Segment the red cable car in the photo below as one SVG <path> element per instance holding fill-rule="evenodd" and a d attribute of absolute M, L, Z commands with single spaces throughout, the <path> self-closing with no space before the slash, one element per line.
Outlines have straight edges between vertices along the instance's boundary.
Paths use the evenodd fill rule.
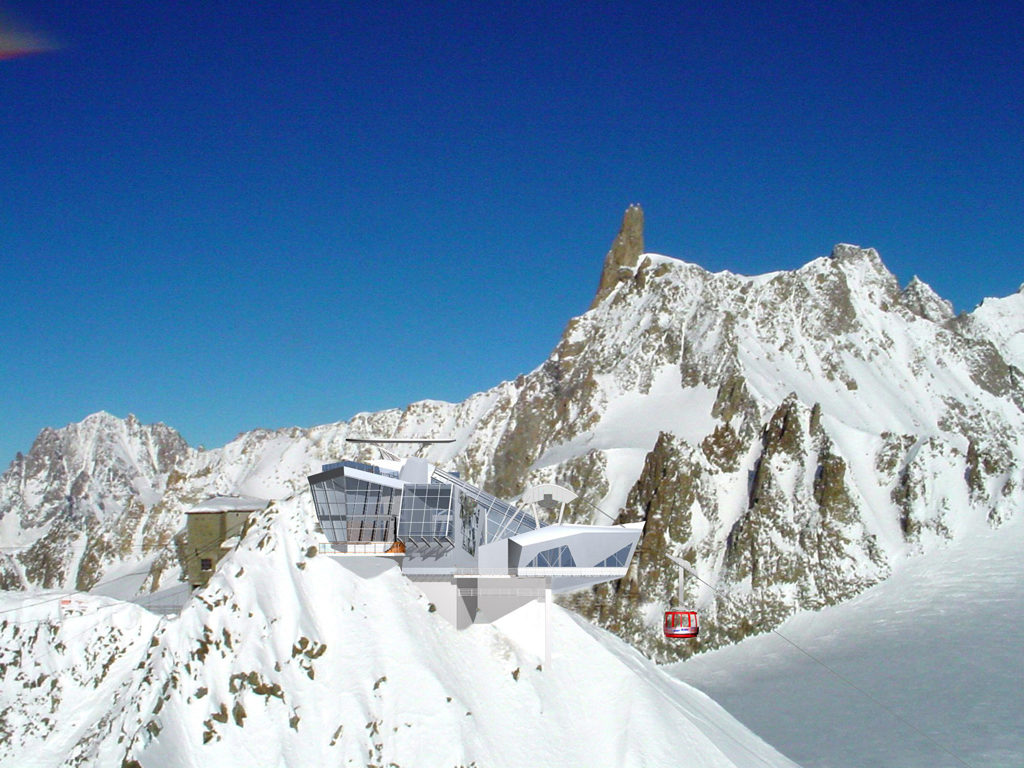
<path fill-rule="evenodd" d="M 670 638 L 693 638 L 697 636 L 699 632 L 698 620 L 697 613 L 693 611 L 666 611 L 664 615 L 664 636 Z"/>

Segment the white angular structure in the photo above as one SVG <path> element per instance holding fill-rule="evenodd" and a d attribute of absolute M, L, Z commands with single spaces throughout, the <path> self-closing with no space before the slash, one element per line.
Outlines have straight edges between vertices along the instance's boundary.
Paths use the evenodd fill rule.
<path fill-rule="evenodd" d="M 528 625 L 542 620 L 552 593 L 571 591 L 624 577 L 642 531 L 642 523 L 604 526 L 571 524 L 546 525 L 534 516 L 419 458 L 392 458 L 366 463 L 347 461 L 325 465 L 320 473 L 308 477 L 319 522 L 331 547 L 323 552 L 364 576 L 396 566 L 423 591 L 441 614 L 458 627 L 501 620 L 513 613 L 533 616 Z"/>

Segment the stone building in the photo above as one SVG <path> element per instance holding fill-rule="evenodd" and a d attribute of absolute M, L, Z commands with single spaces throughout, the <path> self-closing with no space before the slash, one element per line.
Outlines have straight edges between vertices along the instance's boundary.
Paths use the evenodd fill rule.
<path fill-rule="evenodd" d="M 267 500 L 241 496 L 217 496 L 197 504 L 187 511 L 187 520 L 184 569 L 192 589 L 206 585 L 220 560 L 232 547 L 237 540 L 250 514 L 264 509 L 269 505 Z"/>

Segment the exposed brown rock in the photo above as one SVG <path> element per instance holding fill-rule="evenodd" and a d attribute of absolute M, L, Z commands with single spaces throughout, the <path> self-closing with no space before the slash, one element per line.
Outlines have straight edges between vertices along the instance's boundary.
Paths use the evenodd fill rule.
<path fill-rule="evenodd" d="M 643 228 L 644 220 L 642 208 L 637 203 L 627 207 L 620 230 L 606 256 L 597 293 L 591 305 L 593 307 L 600 303 L 620 281 L 632 276 L 640 255 L 644 252 Z"/>

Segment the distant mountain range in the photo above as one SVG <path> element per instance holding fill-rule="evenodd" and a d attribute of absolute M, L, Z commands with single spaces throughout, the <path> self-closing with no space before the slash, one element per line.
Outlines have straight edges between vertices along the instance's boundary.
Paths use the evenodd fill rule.
<path fill-rule="evenodd" d="M 18 455 L 0 480 L 0 588 L 89 588 L 114 577 L 144 592 L 177 583 L 180 571 L 175 539 L 189 505 L 210 495 L 235 493 L 294 502 L 311 530 L 314 519 L 305 477 L 325 462 L 370 455 L 372 448 L 344 443 L 347 436 L 455 437 L 453 444 L 431 446 L 420 454 L 509 499 L 538 481 L 565 484 L 583 496 L 566 515 L 573 519 L 646 521 L 645 534 L 626 580 L 569 597 L 563 602 L 661 662 L 681 658 L 695 646 L 665 642 L 660 633 L 660 612 L 676 603 L 677 570 L 669 554 L 691 562 L 702 581 L 686 581 L 684 604 L 702 610 L 702 647 L 720 646 L 776 626 L 795 611 L 843 602 L 888 576 L 894 563 L 1004 523 L 1024 507 L 1024 294 L 984 301 L 973 313 L 954 316 L 950 305 L 917 278 L 902 288 L 874 251 L 845 244 L 795 270 L 750 277 L 706 269 L 643 250 L 643 211 L 631 206 L 606 258 L 592 309 L 571 321 L 548 359 L 531 372 L 455 404 L 428 400 L 311 429 L 254 430 L 215 450 L 192 449 L 171 427 L 98 413 L 62 429 L 44 429 L 27 455 Z"/>

